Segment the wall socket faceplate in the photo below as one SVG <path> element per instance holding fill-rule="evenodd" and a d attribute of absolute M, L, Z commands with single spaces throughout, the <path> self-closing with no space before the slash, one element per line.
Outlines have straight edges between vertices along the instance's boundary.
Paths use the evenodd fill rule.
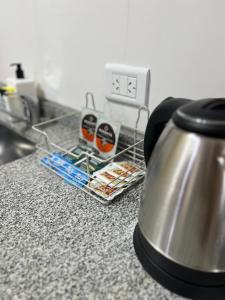
<path fill-rule="evenodd" d="M 150 69 L 146 67 L 137 67 L 126 65 L 109 63 L 105 65 L 106 89 L 106 98 L 110 101 L 115 102 L 126 105 L 138 107 L 143 105 L 148 106 L 149 100 L 150 78 Z"/>

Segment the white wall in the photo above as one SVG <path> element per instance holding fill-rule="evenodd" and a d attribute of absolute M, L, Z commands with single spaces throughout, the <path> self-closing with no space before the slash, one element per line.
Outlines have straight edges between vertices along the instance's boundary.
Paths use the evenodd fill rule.
<path fill-rule="evenodd" d="M 0 81 L 12 73 L 8 68 L 9 63 L 16 60 L 23 61 L 28 74 L 35 77 L 46 97 L 72 107 L 80 109 L 84 103 L 84 93 L 89 90 L 93 92 L 99 109 L 103 109 L 104 97 L 104 63 L 109 62 L 118 62 L 139 65 L 150 65 L 152 73 L 150 108 L 152 109 L 163 99 L 168 96 L 186 97 L 195 98 L 225 96 L 225 0 L 219 0 L 126 0 L 9 0 L 5 1 L 1 0 L 1 6 L 0 33 L 1 44 L 0 55 Z M 117 118 L 130 125 L 134 124 L 134 112 L 111 104 L 109 111 Z"/>
<path fill-rule="evenodd" d="M 35 51 L 36 47 L 34 13 L 33 5 L 32 1 L 28 0 L 20 0 L 22 1 L 11 0 L 3 1 L 5 0 L 0 0 L 1 13 L 0 22 L 0 80 L 3 81 L 5 80 L 6 76 L 13 74 L 11 69 L 9 68 L 9 64 L 13 62 L 24 62 L 26 67 L 28 75 L 33 75 L 35 70 L 35 60 L 36 62 Z"/>

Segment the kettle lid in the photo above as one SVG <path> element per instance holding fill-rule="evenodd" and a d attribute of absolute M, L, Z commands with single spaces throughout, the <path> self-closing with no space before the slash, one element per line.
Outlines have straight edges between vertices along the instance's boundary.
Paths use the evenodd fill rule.
<path fill-rule="evenodd" d="M 180 107 L 179 109 L 175 111 L 172 118 L 175 124 L 179 127 L 187 131 L 194 132 L 208 136 L 213 137 L 221 138 L 225 138 L 225 98 L 219 98 L 215 99 L 205 99 L 192 102 Z"/>

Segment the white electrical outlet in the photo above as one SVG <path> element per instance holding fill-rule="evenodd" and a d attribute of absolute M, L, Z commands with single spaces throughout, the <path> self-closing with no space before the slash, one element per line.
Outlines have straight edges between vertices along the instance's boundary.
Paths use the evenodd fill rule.
<path fill-rule="evenodd" d="M 126 65 L 116 64 L 106 64 L 105 68 L 106 78 L 106 98 L 111 101 L 132 106 L 139 106 L 143 105 L 148 106 L 149 98 L 150 76 L 150 69 L 146 67 L 135 67 Z"/>
<path fill-rule="evenodd" d="M 136 98 L 137 82 L 137 78 L 133 77 L 128 77 L 127 80 L 127 94 L 129 97 Z"/>
<path fill-rule="evenodd" d="M 120 94 L 120 76 L 116 74 L 112 74 L 112 94 Z"/>
<path fill-rule="evenodd" d="M 119 95 L 126 96 L 127 94 L 127 76 L 121 75 L 119 75 L 120 79 L 120 91 Z"/>

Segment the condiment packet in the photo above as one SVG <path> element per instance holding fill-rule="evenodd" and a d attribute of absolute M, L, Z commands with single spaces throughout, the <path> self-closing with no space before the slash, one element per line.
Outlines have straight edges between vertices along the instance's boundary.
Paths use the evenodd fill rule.
<path fill-rule="evenodd" d="M 82 186 L 87 183 L 88 179 L 89 179 L 88 175 L 77 167 L 72 164 L 65 161 L 56 155 L 52 155 L 52 159 L 55 164 L 59 166 L 57 167 L 62 171 L 66 172 L 70 177 L 80 183 L 81 187 Z"/>
<path fill-rule="evenodd" d="M 97 180 L 91 180 L 93 181 L 89 182 L 89 186 L 94 192 L 102 197 L 107 200 L 111 200 L 115 198 L 118 194 L 122 193 L 124 189 L 120 188 L 112 187 L 105 183 Z"/>
<path fill-rule="evenodd" d="M 55 171 L 57 171 L 57 168 L 52 164 L 49 156 L 44 156 L 46 157 L 42 157 L 40 160 L 40 163 L 46 167 Z"/>
<path fill-rule="evenodd" d="M 70 152 L 74 154 L 75 155 L 67 154 L 69 153 L 56 152 L 52 153 L 59 157 L 72 164 L 74 164 L 78 162 L 86 156 L 86 153 L 90 154 L 94 154 L 93 150 L 90 149 L 90 148 L 78 145 L 74 148 L 69 150 Z"/>
<path fill-rule="evenodd" d="M 51 160 L 49 156 L 45 156 L 40 159 L 40 163 L 45 167 L 51 170 L 52 170 L 60 176 L 60 177 L 72 180 L 72 177 L 71 177 L 65 173 L 65 171 L 60 170 L 58 166 L 54 164 L 55 163 Z"/>
<path fill-rule="evenodd" d="M 103 117 L 100 117 L 97 123 L 94 147 L 98 150 L 101 157 L 106 158 L 112 157 L 116 152 L 118 141 L 120 129 L 120 124 L 107 118 Z"/>
<path fill-rule="evenodd" d="M 79 161 L 85 157 L 86 157 L 87 152 L 89 154 L 94 154 L 93 150 L 90 149 L 90 148 L 78 145 L 79 146 L 77 146 L 71 150 L 69 151 L 74 154 L 76 158 L 75 158 L 71 155 L 67 154 L 63 156 L 66 157 L 72 157 L 73 159 L 73 161 L 69 161 L 67 160 L 68 162 L 75 163 Z"/>
<path fill-rule="evenodd" d="M 78 159 L 79 161 L 79 157 L 74 157 L 71 155 L 67 153 L 56 152 L 52 153 L 59 157 L 63 159 L 68 162 L 73 164 L 73 163 L 77 162 Z"/>
<path fill-rule="evenodd" d="M 83 153 L 87 153 L 92 154 L 94 153 L 93 148 L 90 147 L 90 146 L 82 144 L 83 145 L 78 145 L 71 149 L 70 148 L 70 152 L 71 152 L 76 155 L 79 156 L 83 154 Z"/>
<path fill-rule="evenodd" d="M 86 152 L 86 148 L 85 150 L 84 148 L 80 146 L 77 146 L 70 151 L 71 152 L 75 155 L 77 159 L 78 159 L 82 158 L 80 157 L 83 156 L 84 152 Z"/>
<path fill-rule="evenodd" d="M 83 108 L 82 111 L 81 116 L 80 131 L 79 135 L 81 139 L 85 140 L 87 144 L 92 146 L 94 143 L 95 134 L 97 122 L 99 117 L 99 112 L 93 109 L 87 108 Z"/>
<path fill-rule="evenodd" d="M 41 159 L 41 163 L 45 166 L 52 169 L 59 175 L 68 181 L 74 181 L 77 185 L 81 187 L 85 185 L 88 181 L 89 180 L 89 176 L 84 172 L 77 167 L 70 163 L 65 160 L 57 153 L 52 153 L 50 157 L 48 156 L 44 157 Z"/>
<path fill-rule="evenodd" d="M 85 150 L 84 148 L 80 146 L 76 146 L 72 151 L 70 150 L 74 155 L 74 156 L 68 153 L 60 152 L 53 152 L 52 155 L 54 155 L 72 164 L 73 164 L 80 160 L 84 157 L 85 157 Z"/>
<path fill-rule="evenodd" d="M 87 160 L 82 161 L 78 166 L 79 166 L 79 168 L 85 172 L 87 172 L 87 163 L 88 165 L 90 174 L 91 173 L 92 175 L 92 173 L 101 169 L 107 164 L 105 163 L 104 163 L 94 157 L 90 157 L 89 160 L 89 162 L 87 162 Z"/>
<path fill-rule="evenodd" d="M 64 178 L 64 181 L 69 184 L 74 186 L 79 187 L 81 186 L 79 182 L 78 182 L 68 175 L 65 172 L 60 170 L 57 166 L 56 167 L 48 156 L 45 157 L 43 157 L 40 161 L 42 165 L 49 169 L 54 171 L 58 175 L 63 178 Z"/>
<path fill-rule="evenodd" d="M 116 165 L 115 163 L 110 163 L 110 164 L 106 166 L 102 169 L 100 171 L 96 171 L 93 175 L 96 179 L 104 182 L 108 184 L 112 187 L 116 187 L 115 186 L 119 188 L 127 186 L 130 180 L 129 175 L 130 177 L 131 173 L 129 173 Z M 132 179 L 133 181 L 133 176 Z"/>
<path fill-rule="evenodd" d="M 128 183 L 124 180 L 113 175 L 112 174 L 112 173 L 105 171 L 102 172 L 102 173 L 96 176 L 96 179 L 98 179 L 106 183 L 111 187 L 118 187 L 116 188 L 126 187 Z"/>
<path fill-rule="evenodd" d="M 121 178 L 126 179 L 124 180 L 129 181 L 129 176 L 130 178 L 132 173 L 125 169 L 119 166 L 117 163 L 114 162 L 109 165 L 109 170 L 111 174 L 113 174 L 118 177 Z"/>
<path fill-rule="evenodd" d="M 120 162 L 117 162 L 117 165 L 124 170 L 131 173 L 134 176 L 140 175 L 139 176 L 144 174 L 145 172 L 136 166 L 137 165 L 132 162 L 128 161 L 124 161 Z"/>

